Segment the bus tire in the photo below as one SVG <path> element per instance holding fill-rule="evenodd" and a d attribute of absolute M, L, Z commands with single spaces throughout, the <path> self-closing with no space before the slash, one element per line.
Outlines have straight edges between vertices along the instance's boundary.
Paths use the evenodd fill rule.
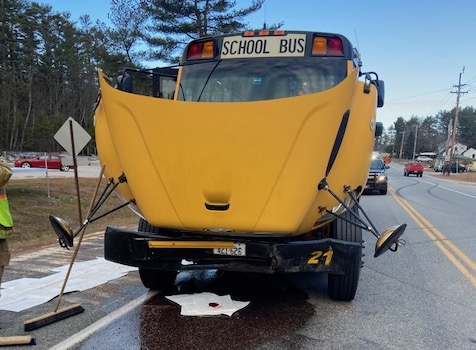
<path fill-rule="evenodd" d="M 150 225 L 150 223 L 144 219 L 142 218 L 139 219 L 138 230 L 139 232 L 158 233 L 160 233 L 160 228 L 155 226 Z"/>
<path fill-rule="evenodd" d="M 152 290 L 167 290 L 174 286 L 175 281 L 178 271 L 170 270 L 161 270 L 145 268 L 139 267 L 139 274 L 144 287 L 148 288 Z M 160 233 L 160 227 L 152 226 L 146 219 L 140 218 L 138 226 L 138 232 L 156 233 Z"/>
<path fill-rule="evenodd" d="M 354 299 L 358 284 L 362 262 L 362 257 L 360 256 L 349 268 L 349 273 L 345 275 L 328 274 L 328 292 L 331 299 L 339 301 L 350 301 Z M 338 218 L 331 223 L 331 230 L 332 238 L 353 242 L 357 242 L 362 243 L 362 228 Z M 354 223 L 358 221 L 347 211 L 343 214 L 344 218 L 349 220 Z M 351 210 L 358 216 L 358 209 L 355 205 Z"/>
<path fill-rule="evenodd" d="M 144 287 L 148 288 L 152 290 L 168 290 L 173 287 L 178 273 L 177 271 L 163 270 L 159 270 L 143 268 L 139 268 L 139 274 Z"/>

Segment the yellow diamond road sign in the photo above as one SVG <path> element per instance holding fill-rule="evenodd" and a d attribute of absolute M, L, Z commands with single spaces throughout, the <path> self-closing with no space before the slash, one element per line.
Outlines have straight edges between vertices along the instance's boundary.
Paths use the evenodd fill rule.
<path fill-rule="evenodd" d="M 76 121 L 73 118 L 69 117 L 56 133 L 54 136 L 54 138 L 69 154 L 73 156 L 73 150 L 71 138 L 70 120 L 72 124 L 74 143 L 74 148 L 76 155 L 84 148 L 89 141 L 90 141 L 91 137 L 83 127 Z"/>

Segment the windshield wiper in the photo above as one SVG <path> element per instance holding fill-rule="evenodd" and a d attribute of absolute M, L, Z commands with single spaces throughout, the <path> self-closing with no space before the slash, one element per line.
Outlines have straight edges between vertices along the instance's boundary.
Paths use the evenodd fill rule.
<path fill-rule="evenodd" d="M 218 66 L 221 62 L 223 60 L 219 59 L 208 75 L 206 80 L 204 84 L 197 100 L 197 102 L 199 102 L 201 98 L 205 88 L 207 85 L 214 71 Z"/>

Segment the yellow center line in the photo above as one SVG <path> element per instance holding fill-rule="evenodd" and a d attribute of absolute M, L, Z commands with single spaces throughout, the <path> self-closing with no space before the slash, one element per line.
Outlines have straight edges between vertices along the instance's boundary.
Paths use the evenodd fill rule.
<path fill-rule="evenodd" d="M 389 185 L 389 190 L 397 202 L 410 216 L 415 222 L 436 245 L 443 253 L 476 288 L 476 278 L 472 273 L 460 260 L 464 262 L 469 268 L 476 272 L 476 264 L 449 240 L 446 236 L 427 220 L 412 206 L 404 199 L 396 194 L 395 190 Z"/>

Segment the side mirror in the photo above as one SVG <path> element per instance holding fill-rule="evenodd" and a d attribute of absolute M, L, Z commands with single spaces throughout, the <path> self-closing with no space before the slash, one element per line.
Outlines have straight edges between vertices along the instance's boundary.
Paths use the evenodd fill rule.
<path fill-rule="evenodd" d="M 383 133 L 383 123 L 381 122 L 376 122 L 375 129 L 375 137 L 380 137 Z"/>
<path fill-rule="evenodd" d="M 73 246 L 73 242 L 74 234 L 72 230 L 64 220 L 56 216 L 50 215 L 49 218 L 51 224 L 54 230 L 57 235 L 60 246 L 68 249 Z"/>
<path fill-rule="evenodd" d="M 375 85 L 377 89 L 377 107 L 383 107 L 384 103 L 385 91 L 385 85 L 383 80 L 372 80 L 371 83 Z"/>
<path fill-rule="evenodd" d="M 390 249 L 390 250 L 395 252 L 397 250 L 399 243 L 398 241 L 404 232 L 406 228 L 407 224 L 402 224 L 402 225 L 391 227 L 384 231 L 378 238 L 375 247 L 375 252 L 374 257 L 377 257 L 381 255 L 385 252 Z"/>
<path fill-rule="evenodd" d="M 118 89 L 127 92 L 132 92 L 133 89 L 132 84 L 132 77 L 128 74 L 126 72 L 126 74 L 118 76 L 117 81 L 117 85 Z"/>

